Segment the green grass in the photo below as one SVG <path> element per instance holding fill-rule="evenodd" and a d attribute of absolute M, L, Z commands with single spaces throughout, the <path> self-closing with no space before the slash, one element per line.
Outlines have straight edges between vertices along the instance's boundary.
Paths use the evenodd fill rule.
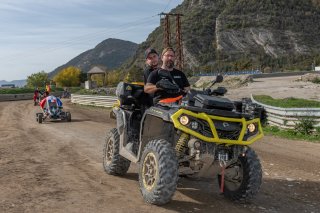
<path fill-rule="evenodd" d="M 95 95 L 99 96 L 103 94 L 98 94 L 92 90 L 83 89 L 79 89 L 79 90 L 75 92 L 75 94 L 84 95 Z"/>
<path fill-rule="evenodd" d="M 30 93 L 34 93 L 35 89 L 33 88 L 1 88 L 0 90 L 0 94 L 19 94 Z M 63 91 L 63 88 L 55 88 L 55 89 L 50 92 L 53 92 Z M 42 88 L 40 88 L 40 91 L 44 91 L 44 89 Z"/>
<path fill-rule="evenodd" d="M 256 101 L 257 101 L 264 104 L 273 106 L 277 107 L 288 108 L 320 108 L 320 102 L 316 101 L 303 99 L 293 98 L 292 97 L 283 99 L 275 99 L 269 96 L 265 95 L 257 95 L 253 97 Z"/>
<path fill-rule="evenodd" d="M 320 84 L 320 78 L 316 78 L 312 80 L 312 83 Z"/>
<path fill-rule="evenodd" d="M 302 140 L 314 142 L 320 142 L 320 128 L 318 127 L 314 133 L 309 135 L 306 135 L 293 130 L 282 130 L 275 126 L 265 126 L 267 127 L 263 127 L 263 130 L 266 135 L 272 135 L 276 136 L 293 140 Z"/>
<path fill-rule="evenodd" d="M 28 88 L 2 88 L 4 89 L 0 89 L 0 94 L 18 94 L 29 93 L 33 93 L 34 91 L 34 89 Z"/>

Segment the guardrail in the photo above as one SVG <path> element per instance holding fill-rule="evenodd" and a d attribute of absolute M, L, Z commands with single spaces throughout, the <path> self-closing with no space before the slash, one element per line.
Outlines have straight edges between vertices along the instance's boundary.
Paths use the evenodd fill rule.
<path fill-rule="evenodd" d="M 33 100 L 33 98 L 34 94 L 32 93 L 24 93 L 22 94 L 0 94 L 0 101 L 10 101 L 27 100 Z M 51 94 L 58 97 L 61 95 L 61 92 L 52 92 L 54 93 L 49 93 Z"/>
<path fill-rule="evenodd" d="M 105 107 L 112 107 L 115 102 L 117 99 L 117 97 L 113 96 L 102 96 L 84 95 L 77 95 L 71 94 L 71 102 L 77 104 L 94 106 Z"/>
<path fill-rule="evenodd" d="M 303 118 L 307 117 L 311 117 L 315 122 L 315 127 L 320 127 L 320 108 L 283 108 L 266 105 L 255 100 L 251 94 L 251 100 L 256 103 L 264 107 L 266 111 L 269 124 L 278 126 L 282 128 L 291 129 L 295 127 L 296 123 L 300 121 Z M 114 103 L 117 99 L 115 96 L 104 96 L 82 95 L 77 95 L 71 94 L 71 102 L 76 104 L 96 106 L 105 107 L 112 107 Z"/>
<path fill-rule="evenodd" d="M 254 100 L 253 96 L 251 94 L 251 100 L 255 103 L 260 105 L 263 106 L 267 114 L 267 118 L 268 122 L 270 125 L 274 125 L 285 129 L 293 129 L 297 123 L 301 121 L 301 119 L 306 118 L 311 118 L 315 123 L 314 127 L 320 127 L 320 108 L 283 108 L 266 105 Z"/>

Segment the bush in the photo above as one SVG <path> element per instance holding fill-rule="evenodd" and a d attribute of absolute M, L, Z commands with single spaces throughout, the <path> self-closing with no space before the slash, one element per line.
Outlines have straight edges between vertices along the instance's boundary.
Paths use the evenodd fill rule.
<path fill-rule="evenodd" d="M 312 80 L 312 83 L 320 84 L 320 78 L 316 78 Z"/>
<path fill-rule="evenodd" d="M 299 120 L 295 125 L 295 130 L 299 133 L 305 135 L 310 135 L 312 132 L 314 128 L 315 120 L 312 118 L 306 118 L 308 117 L 300 119 Z"/>

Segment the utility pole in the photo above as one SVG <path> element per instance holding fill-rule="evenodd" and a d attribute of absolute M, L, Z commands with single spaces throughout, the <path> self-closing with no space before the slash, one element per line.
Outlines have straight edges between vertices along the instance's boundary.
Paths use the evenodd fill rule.
<path fill-rule="evenodd" d="M 173 13 L 162 13 L 158 15 L 160 15 L 160 18 L 163 14 L 165 16 L 164 21 L 164 26 L 163 37 L 164 37 L 163 41 L 163 45 L 164 47 L 168 47 L 171 46 L 170 37 L 170 22 L 169 17 L 171 16 L 175 16 L 176 18 L 176 24 L 175 22 L 176 28 L 175 42 L 176 44 L 176 57 L 177 55 L 176 66 L 180 69 L 182 69 L 184 64 L 183 57 L 183 47 L 182 42 L 181 23 L 181 16 L 183 16 L 183 14 Z"/>

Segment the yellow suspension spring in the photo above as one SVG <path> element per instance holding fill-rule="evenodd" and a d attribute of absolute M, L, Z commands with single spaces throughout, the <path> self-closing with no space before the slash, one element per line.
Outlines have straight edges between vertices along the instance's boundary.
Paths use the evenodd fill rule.
<path fill-rule="evenodd" d="M 176 149 L 176 152 L 178 156 L 182 156 L 183 154 L 184 148 L 188 146 L 187 145 L 186 143 L 187 143 L 189 139 L 189 135 L 185 133 L 182 133 L 178 141 L 177 142 L 175 149 Z"/>

